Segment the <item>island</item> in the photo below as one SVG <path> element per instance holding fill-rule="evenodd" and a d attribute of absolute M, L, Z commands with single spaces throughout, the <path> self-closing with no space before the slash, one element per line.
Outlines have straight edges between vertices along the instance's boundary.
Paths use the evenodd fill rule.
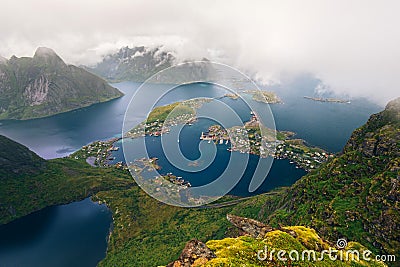
<path fill-rule="evenodd" d="M 307 99 L 320 102 L 324 102 L 339 103 L 344 103 L 349 104 L 352 102 L 349 100 L 345 100 L 337 98 L 330 98 L 314 97 L 304 96 L 305 99 Z"/>
<path fill-rule="evenodd" d="M 318 167 L 334 155 L 320 148 L 311 146 L 301 139 L 290 139 L 296 134 L 289 131 L 277 131 L 266 127 L 260 122 L 256 113 L 252 112 L 252 118 L 242 126 L 235 126 L 224 130 L 220 125 L 213 125 L 209 127 L 208 132 L 201 134 L 200 139 L 220 145 L 224 144 L 226 145 L 230 143 L 229 151 L 237 151 L 241 153 L 248 153 L 257 155 L 263 158 L 270 156 L 279 159 L 289 159 L 291 164 L 296 164 L 296 168 L 302 168 L 307 171 L 309 171 Z"/>
<path fill-rule="evenodd" d="M 255 90 L 244 90 L 246 91 L 242 91 L 247 94 L 252 95 L 252 99 L 255 101 L 263 103 L 270 104 L 282 103 L 281 99 L 278 97 L 276 93 L 271 91 Z"/>
<path fill-rule="evenodd" d="M 239 94 L 235 93 L 228 93 L 223 96 L 226 97 L 230 98 L 234 100 L 238 99 L 240 96 Z"/>
<path fill-rule="evenodd" d="M 222 97 L 228 97 L 234 100 L 236 100 L 241 97 L 240 93 L 251 95 L 253 100 L 262 103 L 269 104 L 273 104 L 282 103 L 281 99 L 278 97 L 276 93 L 271 91 L 257 90 L 244 90 L 237 93 L 227 93 Z"/>
<path fill-rule="evenodd" d="M 170 127 L 175 126 L 179 124 L 186 124 L 191 125 L 197 120 L 196 115 L 196 110 L 202 106 L 203 104 L 211 101 L 211 99 L 201 98 L 177 102 L 168 105 L 156 107 L 151 111 L 146 121 L 144 121 L 126 133 L 124 137 L 131 138 L 135 138 L 146 135 L 153 136 L 159 136 L 166 133 L 170 132 Z"/>

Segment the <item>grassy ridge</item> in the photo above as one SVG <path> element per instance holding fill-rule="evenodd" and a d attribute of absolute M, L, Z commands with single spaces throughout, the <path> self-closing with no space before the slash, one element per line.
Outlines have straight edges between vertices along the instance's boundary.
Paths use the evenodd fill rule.
<path fill-rule="evenodd" d="M 90 167 L 87 163 L 70 159 L 57 159 L 46 162 L 46 168 L 35 174 L 30 174 L 18 175 L 18 177 L 3 177 L 0 180 L 0 224 L 3 224 L 48 206 L 68 203 L 82 199 L 102 190 L 121 189 L 135 185 L 130 175 L 125 171 L 112 168 L 103 169 Z"/>

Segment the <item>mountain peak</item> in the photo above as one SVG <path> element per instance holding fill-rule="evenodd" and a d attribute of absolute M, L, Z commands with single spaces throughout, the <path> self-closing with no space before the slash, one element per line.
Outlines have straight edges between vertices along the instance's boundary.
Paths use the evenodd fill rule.
<path fill-rule="evenodd" d="M 43 60 L 47 63 L 50 64 L 54 63 L 53 64 L 61 63 L 64 65 L 65 65 L 64 61 L 57 55 L 55 51 L 49 48 L 43 47 L 38 47 L 34 55 L 33 59 L 38 60 Z"/>
<path fill-rule="evenodd" d="M 122 93 L 108 84 L 102 79 L 92 74 L 81 68 L 72 65 L 68 65 L 51 49 L 41 47 L 37 49 L 33 58 L 27 57 L 20 58 L 14 57 L 10 58 L 7 70 L 1 72 L 0 86 L 4 93 L 0 93 L 0 101 L 1 105 L 0 116 L 1 119 L 29 119 L 47 116 L 110 100 L 122 96 Z M 1 70 L 4 67 L 0 64 Z"/>
<path fill-rule="evenodd" d="M 38 47 L 36 51 L 34 56 L 36 57 L 37 56 L 57 56 L 57 55 L 54 50 L 50 49 L 52 48 L 42 47 Z"/>

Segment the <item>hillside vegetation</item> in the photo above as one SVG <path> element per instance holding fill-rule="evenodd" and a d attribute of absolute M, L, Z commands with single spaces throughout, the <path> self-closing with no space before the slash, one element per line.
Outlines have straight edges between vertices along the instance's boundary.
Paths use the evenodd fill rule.
<path fill-rule="evenodd" d="M 377 114 L 372 115 L 366 124 L 355 131 L 346 145 L 342 154 L 325 164 L 320 168 L 303 177 L 299 181 L 276 197 L 267 199 L 257 217 L 262 220 L 273 225 L 281 224 L 286 225 L 305 225 L 315 228 L 324 236 L 333 240 L 344 237 L 352 241 L 359 241 L 376 252 L 390 253 L 400 257 L 400 129 L 400 97 L 388 104 L 385 110 Z"/>

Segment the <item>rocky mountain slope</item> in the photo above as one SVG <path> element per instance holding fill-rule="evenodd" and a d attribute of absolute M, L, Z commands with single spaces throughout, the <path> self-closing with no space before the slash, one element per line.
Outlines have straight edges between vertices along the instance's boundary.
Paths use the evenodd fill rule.
<path fill-rule="evenodd" d="M 273 225 L 281 224 L 286 225 L 305 225 L 317 229 L 324 237 L 328 237 L 333 240 L 343 237 L 351 241 L 359 241 L 375 252 L 395 254 L 398 258 L 400 254 L 400 141 L 400 98 L 390 102 L 384 111 L 377 114 L 372 115 L 365 125 L 354 131 L 342 154 L 325 164 L 317 170 L 304 177 L 291 187 L 276 197 L 268 199 L 259 212 L 259 219 Z"/>
<path fill-rule="evenodd" d="M 178 63 L 172 52 L 162 50 L 162 47 L 152 48 L 141 46 L 132 48 L 126 47 L 121 48 L 118 52 L 105 56 L 102 61 L 92 67 L 86 67 L 86 69 L 97 75 L 98 75 L 111 82 L 130 81 L 139 82 L 143 82 L 157 73 Z M 206 81 L 215 78 L 216 72 L 211 66 L 198 63 L 186 64 L 180 67 L 176 67 L 172 73 L 164 73 L 153 79 L 151 83 L 162 83 L 179 84 L 184 81 Z"/>
<path fill-rule="evenodd" d="M 133 47 L 135 48 L 123 47 L 118 52 L 106 56 L 100 63 L 91 68 L 86 68 L 90 71 L 112 82 L 124 81 L 127 80 L 131 81 L 142 82 L 159 71 L 172 65 L 175 58 L 170 52 L 161 51 L 160 48 L 147 48 L 143 46 Z"/>
<path fill-rule="evenodd" d="M 37 49 L 33 58 L 24 57 L 18 58 L 14 56 L 7 60 L 3 58 L 0 59 L 0 119 L 29 119 L 47 116 L 75 109 L 110 100 L 122 96 L 123 94 L 109 85 L 105 81 L 81 68 L 72 65 L 68 65 L 51 49 L 42 47 Z"/>

